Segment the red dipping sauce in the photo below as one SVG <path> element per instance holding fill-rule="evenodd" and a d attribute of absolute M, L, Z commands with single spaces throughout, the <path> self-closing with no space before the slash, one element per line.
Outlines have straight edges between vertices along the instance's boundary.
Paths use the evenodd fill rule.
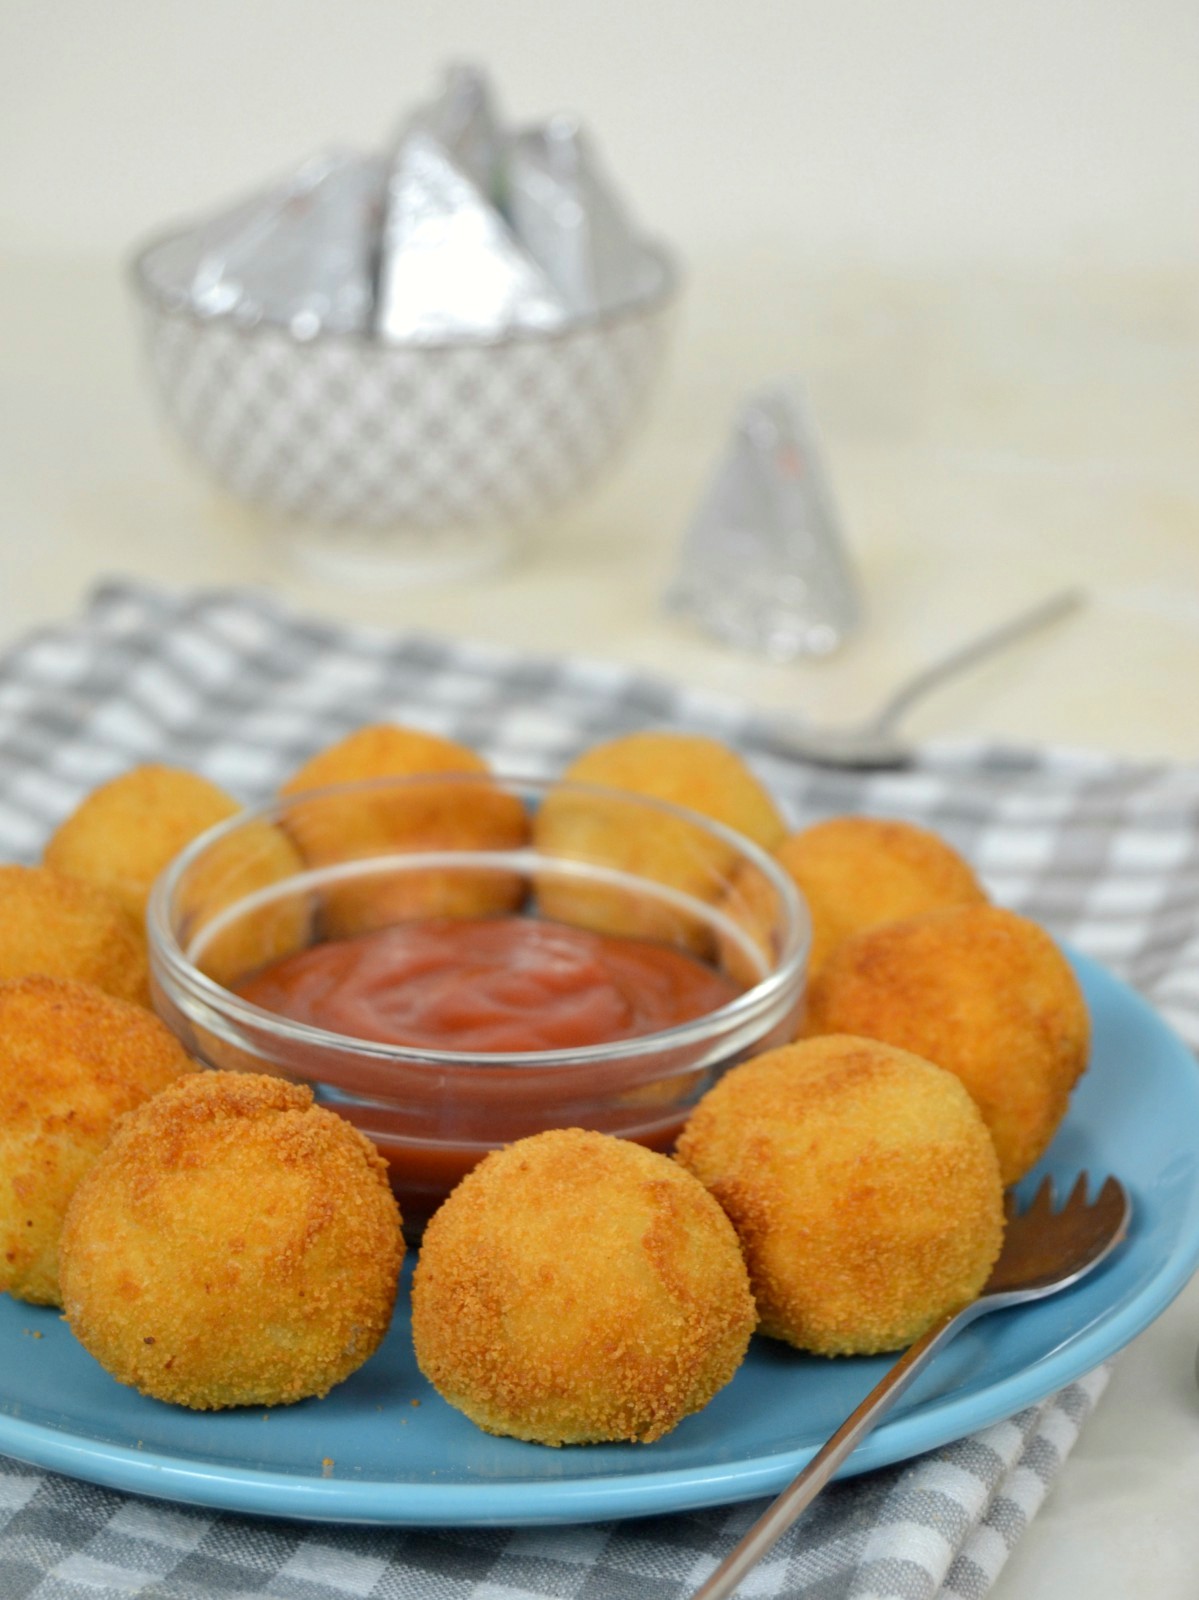
<path fill-rule="evenodd" d="M 238 986 L 238 992 L 253 1004 L 301 1023 L 350 1036 L 409 1048 L 495 1054 L 580 1048 L 655 1033 L 705 1015 L 733 1000 L 740 991 L 729 979 L 688 954 L 662 944 L 597 933 L 560 923 L 513 916 L 481 919 L 431 918 L 392 926 L 354 938 L 320 944 L 271 964 Z"/>

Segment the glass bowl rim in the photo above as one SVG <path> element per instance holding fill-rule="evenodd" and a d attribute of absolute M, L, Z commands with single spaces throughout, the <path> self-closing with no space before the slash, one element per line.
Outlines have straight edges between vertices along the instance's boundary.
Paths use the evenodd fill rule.
<path fill-rule="evenodd" d="M 151 891 L 146 916 L 152 975 L 189 1022 L 194 1020 L 178 1001 L 180 992 L 234 1024 L 324 1053 L 332 1052 L 404 1066 L 478 1070 L 493 1064 L 508 1069 L 555 1069 L 621 1061 L 682 1048 L 747 1023 L 802 981 L 811 946 L 812 926 L 807 904 L 791 876 L 767 851 L 734 829 L 690 808 L 627 790 L 569 780 L 480 772 L 476 773 L 431 773 L 350 781 L 285 795 L 245 808 L 196 837 L 160 874 Z M 646 1034 L 595 1045 L 520 1052 L 492 1052 L 419 1049 L 356 1037 L 298 1022 L 253 1004 L 200 971 L 185 953 L 170 924 L 170 907 L 181 879 L 202 854 L 241 827 L 261 821 L 278 825 L 278 814 L 296 804 L 447 784 L 535 794 L 542 800 L 555 791 L 637 806 L 698 827 L 734 848 L 767 878 L 780 897 L 786 921 L 782 951 L 769 974 L 725 1004 L 691 1021 Z"/>

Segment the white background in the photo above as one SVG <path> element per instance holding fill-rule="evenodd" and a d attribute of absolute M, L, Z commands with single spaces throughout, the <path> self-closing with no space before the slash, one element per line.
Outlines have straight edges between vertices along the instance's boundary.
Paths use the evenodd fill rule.
<path fill-rule="evenodd" d="M 1096 261 L 1125 265 L 1199 260 L 1199 7 L 1190 0 L 433 0 L 5 0 L 0 10 L 0 227 L 11 246 L 117 251 L 171 215 L 206 205 L 326 142 L 372 143 L 385 135 L 401 108 L 426 92 L 449 57 L 489 63 L 511 115 L 525 119 L 572 107 L 588 119 L 642 214 L 696 260 L 766 242 L 813 258 L 845 257 L 901 264 Z"/>
<path fill-rule="evenodd" d="M 0 0 L 0 637 L 73 610 L 97 575 L 118 569 L 163 582 L 267 582 L 303 605 L 393 626 L 418 625 L 533 648 L 605 655 L 827 721 L 862 716 L 907 670 L 1060 585 L 1087 583 L 1087 615 L 918 710 L 911 731 L 1089 743 L 1131 755 L 1193 755 L 1199 720 L 1174 691 L 1199 673 L 1199 2 L 1190 0 L 336 0 Z M 638 215 L 676 247 L 687 273 L 669 371 L 634 448 L 598 490 L 530 534 L 525 563 L 490 581 L 439 591 L 350 593 L 306 580 L 259 517 L 213 490 L 160 421 L 148 389 L 120 267 L 134 243 L 166 222 L 220 204 L 330 142 L 378 143 L 456 57 L 488 65 L 509 118 L 537 118 L 564 106 L 582 114 Z M 869 625 L 835 658 L 781 667 L 716 646 L 660 607 L 687 525 L 746 392 L 793 373 L 808 385 L 865 598 Z"/>

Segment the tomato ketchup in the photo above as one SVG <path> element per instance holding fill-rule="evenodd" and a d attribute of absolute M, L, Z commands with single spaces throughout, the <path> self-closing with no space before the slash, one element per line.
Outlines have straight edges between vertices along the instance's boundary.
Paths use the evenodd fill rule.
<path fill-rule="evenodd" d="M 317 945 L 269 965 L 237 987 L 243 997 L 266 1010 L 328 1031 L 385 1044 L 487 1055 L 573 1049 L 652 1034 L 705 1015 L 728 1003 L 741 991 L 728 978 L 692 956 L 663 944 L 598 933 L 567 924 L 516 916 L 473 919 L 427 918 Z"/>

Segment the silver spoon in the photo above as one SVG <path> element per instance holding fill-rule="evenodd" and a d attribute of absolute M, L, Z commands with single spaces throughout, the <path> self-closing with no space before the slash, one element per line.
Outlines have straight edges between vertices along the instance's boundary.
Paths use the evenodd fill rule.
<path fill-rule="evenodd" d="M 1061 1210 L 1054 1212 L 1052 1179 L 1043 1180 L 1026 1212 L 1015 1214 L 1011 1196 L 1003 1248 L 980 1297 L 960 1310 L 945 1314 L 902 1356 L 694 1594 L 691 1600 L 726 1600 L 750 1570 L 811 1503 L 858 1444 L 886 1414 L 935 1355 L 965 1326 L 984 1314 L 1048 1296 L 1078 1281 L 1102 1262 L 1126 1234 L 1131 1216 L 1131 1201 L 1118 1179 L 1107 1177 L 1093 1200 L 1087 1201 L 1087 1174 L 1081 1172 Z"/>
<path fill-rule="evenodd" d="M 917 673 L 892 694 L 877 712 L 864 722 L 841 728 L 804 727 L 782 721 L 771 726 L 771 739 L 776 750 L 816 764 L 852 768 L 887 768 L 905 766 L 913 759 L 913 747 L 895 731 L 897 723 L 916 701 L 957 673 L 1078 609 L 1086 596 L 1081 588 L 1068 588 L 958 648 Z"/>

